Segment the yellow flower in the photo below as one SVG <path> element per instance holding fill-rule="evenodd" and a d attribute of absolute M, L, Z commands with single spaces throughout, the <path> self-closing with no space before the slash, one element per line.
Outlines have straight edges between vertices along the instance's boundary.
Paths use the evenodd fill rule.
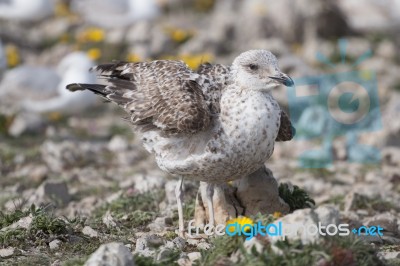
<path fill-rule="evenodd" d="M 17 66 L 20 62 L 20 57 L 18 49 L 15 45 L 6 45 L 5 50 L 5 52 L 7 60 L 8 67 L 13 67 Z"/>
<path fill-rule="evenodd" d="M 280 212 L 274 212 L 273 214 L 273 218 L 276 219 L 280 218 L 281 216 L 282 218 L 282 213 Z"/>
<path fill-rule="evenodd" d="M 368 70 L 362 70 L 360 74 L 361 78 L 365 80 L 371 80 L 373 76 L 373 75 L 372 71 Z"/>
<path fill-rule="evenodd" d="M 68 5 L 65 2 L 61 1 L 57 1 L 56 5 L 55 6 L 55 15 L 60 17 L 64 17 L 71 16 L 72 14 L 70 10 Z"/>
<path fill-rule="evenodd" d="M 175 56 L 168 55 L 161 57 L 161 59 L 168 60 L 180 60 L 186 63 L 189 67 L 193 69 L 197 69 L 201 64 L 208 62 L 212 62 L 214 58 L 212 54 L 206 53 L 202 53 L 204 54 L 195 54 L 191 55 L 187 54 L 182 54 Z"/>
<path fill-rule="evenodd" d="M 215 3 L 215 0 L 196 0 L 195 3 L 194 7 L 198 10 L 204 12 L 208 11 L 212 9 Z"/>
<path fill-rule="evenodd" d="M 105 37 L 105 33 L 103 29 L 93 27 L 85 30 L 78 34 L 77 39 L 78 41 L 83 43 L 90 42 L 99 42 L 103 41 Z"/>
<path fill-rule="evenodd" d="M 47 115 L 49 120 L 52 121 L 60 121 L 62 117 L 62 114 L 59 112 L 51 112 Z"/>
<path fill-rule="evenodd" d="M 212 55 L 208 53 L 203 53 L 205 54 L 189 55 L 182 55 L 178 56 L 178 58 L 186 63 L 189 67 L 193 69 L 197 69 L 202 63 L 210 62 L 213 61 L 213 57 Z"/>
<path fill-rule="evenodd" d="M 138 62 L 142 61 L 141 57 L 138 54 L 134 53 L 129 53 L 127 57 L 127 60 L 131 62 Z"/>
<path fill-rule="evenodd" d="M 188 38 L 188 33 L 182 30 L 178 30 L 180 29 L 173 31 L 171 34 L 172 39 L 177 42 L 182 42 Z"/>
<path fill-rule="evenodd" d="M 177 43 L 183 43 L 194 35 L 194 32 L 191 30 L 187 30 L 175 28 L 169 27 L 165 29 L 166 31 L 169 35 L 172 40 Z"/>
<path fill-rule="evenodd" d="M 92 59 L 92 60 L 96 60 L 100 58 L 102 54 L 100 49 L 98 48 L 92 48 L 87 51 L 87 53 L 88 57 Z"/>
<path fill-rule="evenodd" d="M 240 229 L 241 228 L 245 225 L 254 225 L 254 224 L 253 220 L 247 217 L 243 216 L 239 216 L 239 217 L 229 220 L 226 222 L 226 226 L 231 225 L 229 224 L 234 224 L 236 223 L 240 225 Z M 235 228 L 231 227 L 229 227 L 229 232 L 234 232 Z"/>

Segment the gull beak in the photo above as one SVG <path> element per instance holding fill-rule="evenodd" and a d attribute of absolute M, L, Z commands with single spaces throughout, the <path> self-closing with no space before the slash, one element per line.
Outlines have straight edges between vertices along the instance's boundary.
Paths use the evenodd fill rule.
<path fill-rule="evenodd" d="M 294 83 L 292 79 L 287 75 L 283 73 L 281 73 L 277 76 L 272 76 L 268 77 L 288 87 L 290 87 L 294 85 Z"/>

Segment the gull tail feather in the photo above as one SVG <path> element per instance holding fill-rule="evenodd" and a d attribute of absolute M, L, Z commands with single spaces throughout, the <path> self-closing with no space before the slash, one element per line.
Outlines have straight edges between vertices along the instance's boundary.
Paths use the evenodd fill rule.
<path fill-rule="evenodd" d="M 74 83 L 66 86 L 66 90 L 67 89 L 72 92 L 77 91 L 89 90 L 104 97 L 107 96 L 106 87 L 106 85 L 94 84 L 93 84 Z"/>

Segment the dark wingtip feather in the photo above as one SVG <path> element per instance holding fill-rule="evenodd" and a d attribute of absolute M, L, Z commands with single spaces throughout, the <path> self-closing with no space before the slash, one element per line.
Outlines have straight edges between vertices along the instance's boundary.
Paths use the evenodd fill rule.
<path fill-rule="evenodd" d="M 106 96 L 107 94 L 105 91 L 106 86 L 105 85 L 95 84 L 88 84 L 78 83 L 74 83 L 73 84 L 69 84 L 66 88 L 71 91 L 76 91 L 89 90 L 97 94 L 99 94 L 103 96 Z"/>
<path fill-rule="evenodd" d="M 84 90 L 86 88 L 83 88 L 80 84 L 76 83 L 71 83 L 73 84 L 69 84 L 66 86 L 66 90 L 67 88 L 68 90 L 73 92 L 76 91 L 80 90 Z"/>

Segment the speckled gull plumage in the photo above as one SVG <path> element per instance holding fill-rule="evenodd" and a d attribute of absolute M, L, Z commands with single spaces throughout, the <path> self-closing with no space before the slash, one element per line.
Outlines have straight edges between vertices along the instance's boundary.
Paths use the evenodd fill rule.
<path fill-rule="evenodd" d="M 145 148 L 154 154 L 159 167 L 170 174 L 181 177 L 175 190 L 179 217 L 179 236 L 185 237 L 183 214 L 182 182 L 186 178 L 207 182 L 207 196 L 206 200 L 209 211 L 209 223 L 214 226 L 213 192 L 213 184 L 236 179 L 249 175 L 259 169 L 272 154 L 275 141 L 286 141 L 293 137 L 294 132 L 288 117 L 281 109 L 270 93 L 272 89 L 281 84 L 289 86 L 293 85 L 292 79 L 279 71 L 276 57 L 270 52 L 263 50 L 252 50 L 243 53 L 236 58 L 231 66 L 202 64 L 197 72 L 192 71 L 184 62 L 161 60 L 151 62 L 133 63 L 120 62 L 100 65 L 93 68 L 99 76 L 107 81 L 109 85 L 91 84 L 71 84 L 66 87 L 70 90 L 89 90 L 123 107 L 130 115 L 130 120 L 142 137 Z"/>
<path fill-rule="evenodd" d="M 269 92 L 280 84 L 293 85 L 293 81 L 279 70 L 275 56 L 270 52 L 263 50 L 252 50 L 243 53 L 236 58 L 231 66 L 204 64 L 195 72 L 182 62 L 162 60 L 136 63 L 119 62 L 100 65 L 93 68 L 99 76 L 107 81 L 109 85 L 91 84 L 69 84 L 68 90 L 90 90 L 121 106 L 129 113 L 131 122 L 141 134 L 145 148 L 155 155 L 157 163 L 161 169 L 173 175 L 211 183 L 217 183 L 240 178 L 249 174 L 260 168 L 273 152 L 275 141 L 285 141 L 293 138 L 293 130 L 289 119 Z"/>

